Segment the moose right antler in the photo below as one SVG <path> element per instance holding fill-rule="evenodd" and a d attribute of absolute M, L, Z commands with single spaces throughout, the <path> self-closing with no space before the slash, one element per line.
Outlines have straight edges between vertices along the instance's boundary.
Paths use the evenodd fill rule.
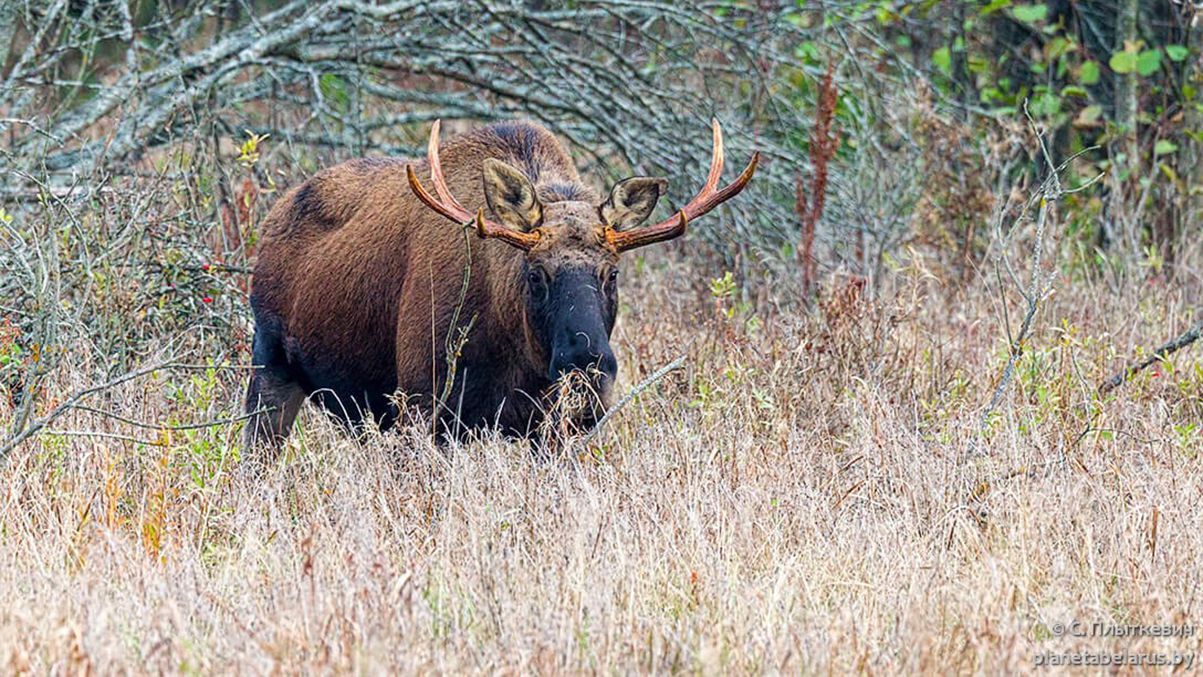
<path fill-rule="evenodd" d="M 484 218 L 482 208 L 474 214 L 466 209 L 452 196 L 444 178 L 439 155 L 439 136 L 441 120 L 436 120 L 432 125 L 428 147 L 428 162 L 430 166 L 431 177 L 438 199 L 430 195 L 422 185 L 411 165 L 406 165 L 407 177 L 412 190 L 421 201 L 436 212 L 447 218 L 460 224 L 475 221 L 477 233 L 481 238 L 496 238 L 523 250 L 530 250 L 540 239 L 538 232 L 521 232 Z"/>
<path fill-rule="evenodd" d="M 722 131 L 717 119 L 712 119 L 713 143 L 711 164 L 706 183 L 694 198 L 674 216 L 656 224 L 622 231 L 607 227 L 604 233 L 607 239 L 619 252 L 675 238 L 683 234 L 689 221 L 704 215 L 722 203 L 740 193 L 751 179 L 759 162 L 760 152 L 754 152 L 748 164 L 735 181 L 721 190 L 717 190 L 724 163 L 724 152 Z"/>

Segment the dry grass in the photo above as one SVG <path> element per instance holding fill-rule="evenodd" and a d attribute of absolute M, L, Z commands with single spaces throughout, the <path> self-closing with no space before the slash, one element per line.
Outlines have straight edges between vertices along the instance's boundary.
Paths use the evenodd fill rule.
<path fill-rule="evenodd" d="M 672 358 L 694 338 L 689 368 L 671 375 L 627 408 L 588 454 L 551 461 L 535 461 L 523 445 L 494 440 L 440 450 L 417 428 L 355 442 L 311 410 L 282 462 L 259 481 L 241 476 L 234 458 L 237 424 L 189 433 L 144 431 L 92 413 L 73 414 L 56 428 L 144 435 L 162 447 L 107 438 L 43 435 L 9 459 L 0 476 L 0 672 L 368 672 L 467 671 L 1006 672 L 1029 668 L 1036 652 L 1072 650 L 1195 652 L 1201 639 L 1049 638 L 1055 623 L 1199 623 L 1202 546 L 1198 429 L 1203 378 L 1196 351 L 1175 356 L 1176 369 L 1141 376 L 1102 403 L 1093 388 L 1136 349 L 1185 327 L 1194 287 L 1143 302 L 1148 289 L 1117 296 L 1087 283 L 1067 283 L 1042 316 L 1010 397 L 984 437 L 977 428 L 1006 347 L 993 301 L 903 270 L 883 303 L 871 304 L 841 282 L 811 317 L 736 304 L 657 266 L 628 278 L 617 343 L 627 387 Z M 200 420 L 235 410 L 242 376 L 220 371 L 210 374 L 168 374 L 120 388 L 107 404 L 123 416 L 154 422 Z M 102 357 L 80 355 L 54 384 L 64 392 L 77 389 Z"/>

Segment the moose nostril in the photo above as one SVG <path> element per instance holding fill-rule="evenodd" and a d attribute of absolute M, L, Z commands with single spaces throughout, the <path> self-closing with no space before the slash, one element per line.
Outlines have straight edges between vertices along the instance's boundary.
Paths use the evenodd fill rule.
<path fill-rule="evenodd" d="M 569 338 L 570 345 L 574 348 L 589 351 L 592 342 L 590 336 L 585 332 L 579 331 L 572 334 Z"/>

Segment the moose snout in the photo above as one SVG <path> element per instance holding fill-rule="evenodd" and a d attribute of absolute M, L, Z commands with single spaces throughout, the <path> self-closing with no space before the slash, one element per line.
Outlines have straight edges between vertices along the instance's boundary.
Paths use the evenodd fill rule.
<path fill-rule="evenodd" d="M 617 376 L 617 360 L 608 342 L 604 337 L 592 336 L 587 332 L 579 331 L 565 334 L 555 347 L 548 375 L 549 380 L 556 381 L 569 372 L 580 371 L 592 376 L 596 386 L 608 390 Z"/>

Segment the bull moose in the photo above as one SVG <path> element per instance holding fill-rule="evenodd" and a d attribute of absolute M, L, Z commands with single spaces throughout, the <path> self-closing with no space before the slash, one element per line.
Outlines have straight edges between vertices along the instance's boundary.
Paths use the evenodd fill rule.
<path fill-rule="evenodd" d="M 246 394 L 246 447 L 279 447 L 307 396 L 353 429 L 370 419 L 386 429 L 398 419 L 404 401 L 432 412 L 444 435 L 460 437 L 467 431 L 493 426 L 510 436 L 528 435 L 544 418 L 556 385 L 566 374 L 585 381 L 595 396 L 580 415 L 580 425 L 589 426 L 611 401 L 618 364 L 608 339 L 616 321 L 620 253 L 683 235 L 688 223 L 744 190 L 760 159 L 756 152 L 736 181 L 719 189 L 724 156 L 721 127 L 713 121 L 713 150 L 708 179 L 699 193 L 667 221 L 643 226 L 667 187 L 666 179 L 637 176 L 617 182 L 603 202 L 582 182 L 568 152 L 547 128 L 528 122 L 504 122 L 478 128 L 440 148 L 438 121 L 431 128 L 426 162 L 379 158 L 354 159 L 319 172 L 278 200 L 264 221 L 250 299 L 256 323 L 252 358 L 255 369 Z M 444 220 L 476 229 L 477 239 Z M 428 177 L 435 195 L 426 191 L 419 177 Z M 462 341 L 445 340 L 462 331 Z"/>

